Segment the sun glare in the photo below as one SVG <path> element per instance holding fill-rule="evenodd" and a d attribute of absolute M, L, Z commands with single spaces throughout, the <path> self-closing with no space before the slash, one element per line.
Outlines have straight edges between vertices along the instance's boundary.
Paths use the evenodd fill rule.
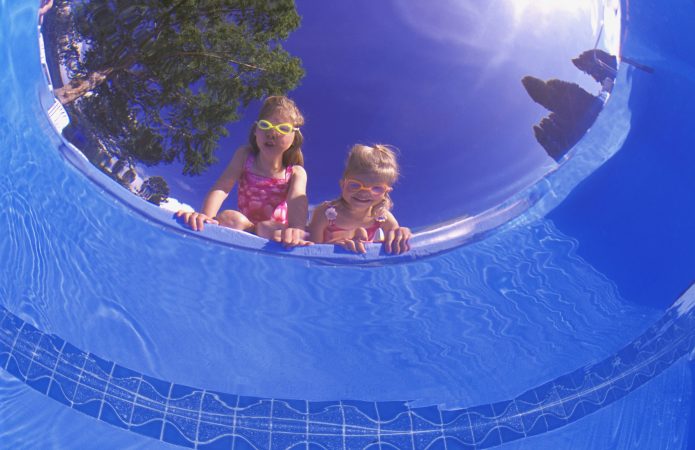
<path fill-rule="evenodd" d="M 591 46 L 600 29 L 602 10 L 598 8 L 601 2 L 621 0 L 441 0 L 435 8 L 426 2 L 393 1 L 393 5 L 399 16 L 417 32 L 434 40 L 459 45 L 478 52 L 467 51 L 458 53 L 456 58 L 478 64 L 483 61 L 491 67 L 505 63 L 511 57 L 527 49 L 535 49 L 547 42 L 548 37 L 565 43 L 576 39 L 580 35 L 586 41 L 584 48 Z M 480 52 L 485 52 L 485 58 L 480 58 Z"/>
<path fill-rule="evenodd" d="M 595 0 L 507 0 L 510 4 L 514 12 L 515 22 L 519 23 L 530 17 L 534 17 L 549 18 L 553 15 L 565 13 L 575 15 L 592 11 L 595 7 Z"/>

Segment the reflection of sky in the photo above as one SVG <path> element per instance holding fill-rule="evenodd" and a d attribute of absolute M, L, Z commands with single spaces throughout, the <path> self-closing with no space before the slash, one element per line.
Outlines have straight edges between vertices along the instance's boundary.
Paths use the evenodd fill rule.
<path fill-rule="evenodd" d="M 554 165 L 533 137 L 532 126 L 548 112 L 531 100 L 519 81 L 527 74 L 543 79 L 558 78 L 579 83 L 592 94 L 600 87 L 573 66 L 570 59 L 594 46 L 598 30 L 595 0 L 513 0 L 379 1 L 321 2 L 314 0 L 297 0 L 297 8 L 303 17 L 302 26 L 290 36 L 285 48 L 302 59 L 307 73 L 300 87 L 290 94 L 306 116 L 304 152 L 309 179 L 309 200 L 313 204 L 335 197 L 347 150 L 354 143 L 384 142 L 400 148 L 403 177 L 394 191 L 395 213 L 402 223 L 417 227 L 479 211 L 495 204 L 532 181 Z M 248 111 L 244 120 L 230 127 L 230 136 L 224 140 L 217 155 L 221 162 L 201 178 L 183 178 L 180 186 L 165 169 L 174 196 L 198 208 L 208 188 L 222 171 L 235 148 L 245 142 L 249 126 L 258 109 L 257 103 Z"/>

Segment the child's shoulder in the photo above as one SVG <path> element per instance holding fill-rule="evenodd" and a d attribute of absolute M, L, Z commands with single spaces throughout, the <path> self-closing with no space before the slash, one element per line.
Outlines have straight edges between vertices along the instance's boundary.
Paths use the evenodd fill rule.
<path fill-rule="evenodd" d="M 252 149 L 250 145 L 246 144 L 239 146 L 235 151 L 234 155 L 237 156 L 243 157 L 245 159 L 252 153 Z"/>
<path fill-rule="evenodd" d="M 307 177 L 307 173 L 304 167 L 300 165 L 292 165 L 291 168 L 292 174 L 293 176 L 297 176 L 305 178 Z"/>
<path fill-rule="evenodd" d="M 229 165 L 235 172 L 240 172 L 245 165 L 248 158 L 251 153 L 251 149 L 250 146 L 241 146 L 236 149 L 232 158 Z"/>
<path fill-rule="evenodd" d="M 325 218 L 326 216 L 326 212 L 329 208 L 334 206 L 332 201 L 325 201 L 314 207 L 312 212 L 312 216 Z"/>
<path fill-rule="evenodd" d="M 388 229 L 395 228 L 399 226 L 398 222 L 393 213 L 389 210 L 385 210 L 382 215 L 383 220 L 380 221 L 382 229 Z"/>
<path fill-rule="evenodd" d="M 333 206 L 333 202 L 331 201 L 324 201 L 315 207 L 314 211 L 317 212 L 325 212 L 328 208 Z"/>
<path fill-rule="evenodd" d="M 232 159 L 232 161 L 243 164 L 248 158 L 252 153 L 252 148 L 248 145 L 242 145 L 235 150 Z"/>

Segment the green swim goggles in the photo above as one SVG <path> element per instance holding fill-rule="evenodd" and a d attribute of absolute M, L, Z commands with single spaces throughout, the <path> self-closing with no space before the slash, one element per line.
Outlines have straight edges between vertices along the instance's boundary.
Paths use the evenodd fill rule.
<path fill-rule="evenodd" d="M 257 127 L 263 131 L 274 130 L 283 135 L 287 135 L 293 131 L 299 131 L 299 128 L 294 127 L 291 123 L 281 123 L 275 125 L 269 121 L 265 120 L 260 120 L 256 122 Z"/>

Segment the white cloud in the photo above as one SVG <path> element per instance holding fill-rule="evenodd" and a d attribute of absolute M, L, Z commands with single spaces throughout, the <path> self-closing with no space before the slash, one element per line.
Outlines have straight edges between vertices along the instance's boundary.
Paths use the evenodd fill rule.
<path fill-rule="evenodd" d="M 550 35 L 555 39 L 574 39 L 580 25 L 585 22 L 590 26 L 588 32 L 597 33 L 597 17 L 598 13 L 594 0 L 440 0 L 434 8 L 431 3 L 394 0 L 393 4 L 399 16 L 415 32 L 429 39 L 462 47 L 462 52 L 454 52 L 449 56 L 467 64 L 495 67 L 505 63 L 520 51 L 534 50 L 537 46 L 546 44 Z"/>
<path fill-rule="evenodd" d="M 173 182 L 183 190 L 187 192 L 195 192 L 195 190 L 191 185 L 184 181 L 179 178 L 175 178 Z"/>
<path fill-rule="evenodd" d="M 195 212 L 194 208 L 187 204 L 179 202 L 177 199 L 169 197 L 165 202 L 161 202 L 159 206 L 163 209 L 170 211 L 175 212 L 182 210 L 190 212 Z"/>
<path fill-rule="evenodd" d="M 507 35 L 509 30 L 502 21 L 510 21 L 510 16 L 506 18 L 498 14 L 492 14 L 488 10 L 495 7 L 493 3 L 463 0 L 442 0 L 433 8 L 430 4 L 422 2 L 399 1 L 393 2 L 400 16 L 415 31 L 431 39 L 483 50 L 491 48 Z M 500 28 L 504 28 L 507 33 L 502 34 L 499 32 Z"/>

